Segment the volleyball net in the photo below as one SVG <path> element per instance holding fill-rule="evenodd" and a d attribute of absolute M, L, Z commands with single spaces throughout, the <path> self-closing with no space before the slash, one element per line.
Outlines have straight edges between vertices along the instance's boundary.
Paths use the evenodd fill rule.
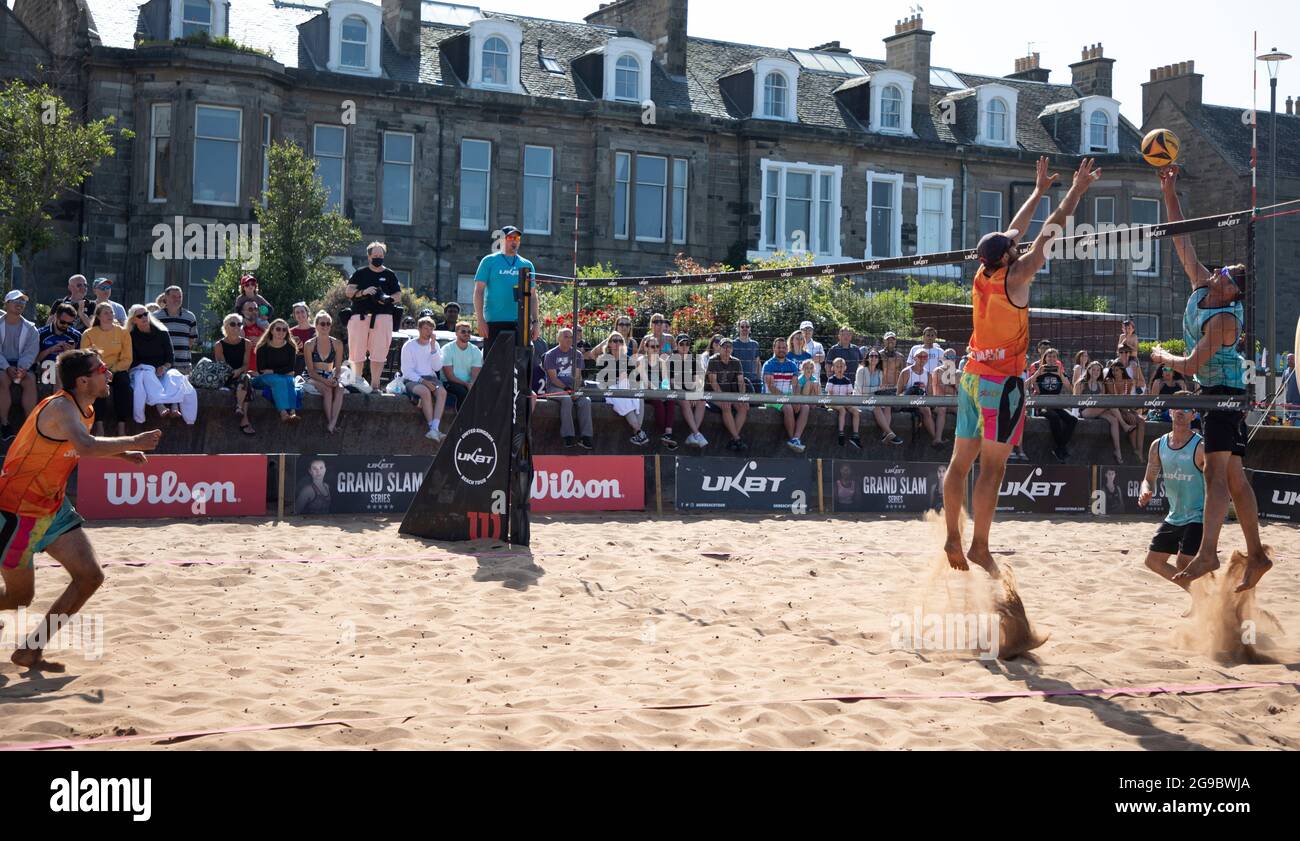
<path fill-rule="evenodd" d="M 972 331 L 971 284 L 979 263 L 973 249 L 844 262 L 808 252 L 751 255 L 751 264 L 738 269 L 720 265 L 702 267 L 679 257 L 679 272 L 657 276 L 621 276 L 615 271 L 581 272 L 577 278 L 538 274 L 543 294 L 543 335 L 551 342 L 559 328 L 574 328 L 579 349 L 595 347 L 617 328 L 639 342 L 651 333 L 651 319 L 662 315 L 665 336 L 687 337 L 692 357 L 705 350 L 714 336 L 735 337 L 743 320 L 760 349 L 760 362 L 772 356 L 774 340 L 792 335 L 805 320 L 814 323 L 814 337 L 829 351 L 843 326 L 851 328 L 852 344 L 864 349 L 881 347 L 891 332 L 904 356 L 933 327 L 938 346 L 964 356 Z M 1251 391 L 1246 398 L 1161 396 L 1155 365 L 1142 361 L 1140 378 L 1108 395 L 1039 395 L 1030 402 L 1039 407 L 1113 406 L 1123 408 L 1241 408 L 1264 399 L 1262 377 L 1254 384 L 1256 297 L 1256 217 L 1275 209 L 1264 208 L 1162 223 L 1116 225 L 1070 221 L 1050 246 L 1047 263 L 1036 275 L 1030 289 L 1030 363 L 1038 361 L 1040 341 L 1056 350 L 1068 381 L 1081 351 L 1107 371 L 1117 355 L 1126 320 L 1133 320 L 1145 360 L 1149 342 L 1159 343 L 1180 356 L 1192 349 L 1183 347 L 1182 316 L 1192 284 L 1175 248 L 1176 238 L 1191 246 L 1197 260 L 1211 269 L 1244 263 L 1248 275 L 1244 286 L 1245 330 L 1238 347 Z M 583 390 L 591 396 L 859 406 L 953 406 L 952 395 L 841 395 L 724 394 L 707 391 L 698 361 L 672 355 L 682 374 L 663 381 L 632 383 L 620 389 L 618 376 L 602 377 L 599 362 L 588 363 L 598 385 Z M 1131 216 L 1158 219 L 1158 202 L 1131 201 Z M 1027 252 L 1047 215 L 1043 212 L 1020 240 L 1019 251 Z M 1087 205 L 1097 217 L 1114 217 L 1118 198 L 1109 207 L 1104 199 Z M 904 231 L 915 238 L 915 224 Z"/>

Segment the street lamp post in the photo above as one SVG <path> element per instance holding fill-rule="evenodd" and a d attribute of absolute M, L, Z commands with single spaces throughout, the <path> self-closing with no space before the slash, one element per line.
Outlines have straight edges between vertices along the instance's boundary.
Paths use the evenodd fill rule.
<path fill-rule="evenodd" d="M 1265 299 L 1266 307 L 1265 347 L 1269 357 L 1265 361 L 1268 373 L 1266 383 L 1267 394 L 1271 397 L 1275 392 L 1275 367 L 1272 363 L 1272 357 L 1276 354 L 1277 342 L 1276 315 L 1276 232 L 1277 222 L 1275 218 L 1270 226 L 1269 280 Z M 1275 46 L 1271 52 L 1258 56 L 1258 60 L 1266 64 L 1270 81 L 1270 204 L 1277 205 L 1276 125 L 1277 79 L 1279 63 L 1291 59 L 1292 55 L 1279 51 Z M 1252 354 L 1254 349 L 1248 349 Z"/>

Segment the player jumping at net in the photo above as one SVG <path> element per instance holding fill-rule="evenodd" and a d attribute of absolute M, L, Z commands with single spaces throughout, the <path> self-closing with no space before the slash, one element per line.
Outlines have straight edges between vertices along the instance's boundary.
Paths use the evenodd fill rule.
<path fill-rule="evenodd" d="M 43 650 L 59 629 L 70 621 L 102 583 L 103 575 L 92 547 L 81 526 L 84 521 L 65 497 L 66 483 L 81 456 L 118 457 L 137 465 L 147 461 L 144 451 L 153 450 L 161 439 L 160 429 L 126 437 L 102 438 L 89 434 L 94 422 L 94 400 L 109 397 L 110 370 L 95 350 L 67 350 L 56 359 L 62 390 L 40 402 L 26 419 L 7 452 L 0 475 L 0 570 L 4 583 L 0 595 L 0 611 L 31 605 L 34 594 L 34 554 L 46 552 L 66 569 L 73 579 L 39 624 L 10 657 L 16 665 L 36 670 L 63 671 L 62 665 L 43 660 Z"/>
<path fill-rule="evenodd" d="M 1185 375 L 1195 375 L 1203 394 L 1245 397 L 1245 365 L 1235 349 L 1244 326 L 1243 291 L 1247 269 L 1242 263 L 1210 271 L 1199 259 L 1189 235 L 1173 237 L 1175 250 L 1193 288 L 1185 309 L 1183 325 L 1185 343 L 1191 354 L 1179 357 L 1157 346 L 1151 351 L 1152 364 L 1168 366 Z M 1237 593 L 1253 588 L 1273 565 L 1260 538 L 1257 500 L 1243 467 L 1248 438 L 1245 411 L 1207 411 L 1203 416 L 1206 460 L 1203 542 L 1195 559 L 1175 577 L 1177 581 L 1192 581 L 1220 567 L 1218 542 L 1231 497 L 1247 546 L 1247 566 Z M 1184 220 L 1176 190 L 1180 168 L 1174 164 L 1159 171 L 1169 223 Z"/>
<path fill-rule="evenodd" d="M 1178 576 L 1193 560 L 1201 546 L 1203 528 L 1205 451 L 1203 437 L 1190 428 L 1194 410 L 1176 407 L 1169 410 L 1172 420 L 1172 430 L 1152 443 L 1138 502 L 1144 509 L 1152 499 L 1158 476 L 1163 481 L 1168 510 L 1164 521 L 1150 543 L 1145 563 L 1152 571 L 1186 590 L 1190 590 L 1190 581 Z M 1174 397 L 1192 396 L 1190 392 L 1178 391 Z M 1177 556 L 1176 564 L 1170 565 L 1169 558 Z"/>
<path fill-rule="evenodd" d="M 947 531 L 944 550 L 952 568 L 966 571 L 968 558 L 996 577 L 998 569 L 989 549 L 989 534 L 1008 457 L 1023 435 L 1025 394 L 1022 375 L 1026 367 L 1029 344 L 1029 286 L 1046 261 L 1048 248 L 1066 219 L 1101 173 L 1091 158 L 1084 158 L 1074 176 L 1072 186 L 1057 209 L 1048 217 L 1029 250 L 1021 257 L 1015 242 L 1021 231 L 1026 229 L 1041 198 L 1059 176 L 1048 172 L 1048 159 L 1044 157 L 1037 162 L 1035 190 L 1017 214 L 1008 232 L 991 232 L 981 239 L 976 249 L 981 264 L 973 283 L 973 329 L 970 358 L 958 386 L 958 413 L 954 450 L 944 482 L 944 509 Z M 977 457 L 981 465 L 971 504 L 974 527 L 969 553 L 963 553 L 959 528 L 967 477 Z"/>

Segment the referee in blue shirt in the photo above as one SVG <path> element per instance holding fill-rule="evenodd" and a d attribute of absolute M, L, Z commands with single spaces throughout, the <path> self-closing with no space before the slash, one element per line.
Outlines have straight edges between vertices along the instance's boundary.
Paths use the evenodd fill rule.
<path fill-rule="evenodd" d="M 517 330 L 517 301 L 515 296 L 521 269 L 527 268 L 531 277 L 536 276 L 533 263 L 518 254 L 522 234 L 515 226 L 507 226 L 502 229 L 503 238 L 501 250 L 493 252 L 482 259 L 477 270 L 475 280 L 474 303 L 479 333 L 484 337 L 483 351 L 485 355 L 500 332 Z M 537 323 L 539 301 L 535 283 L 530 280 L 530 310 L 532 322 L 529 339 L 534 339 L 538 336 Z"/>

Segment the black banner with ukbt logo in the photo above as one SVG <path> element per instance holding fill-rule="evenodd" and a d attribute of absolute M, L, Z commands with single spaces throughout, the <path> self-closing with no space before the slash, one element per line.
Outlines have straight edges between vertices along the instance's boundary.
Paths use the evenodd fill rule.
<path fill-rule="evenodd" d="M 507 520 L 513 421 L 515 416 L 515 348 L 511 342 L 496 341 L 489 350 L 479 376 L 439 448 L 431 466 L 402 521 L 400 533 L 438 540 L 459 541 L 479 539 L 505 539 L 509 536 Z"/>
<path fill-rule="evenodd" d="M 676 508 L 683 511 L 781 511 L 798 514 L 808 513 L 809 505 L 817 506 L 817 485 L 816 462 L 810 459 L 764 459 L 676 457 Z"/>
<path fill-rule="evenodd" d="M 1000 487 L 997 512 L 1055 514 L 1086 514 L 1090 509 L 1092 482 L 1092 468 L 1081 466 L 1059 465 L 1008 464 Z"/>

